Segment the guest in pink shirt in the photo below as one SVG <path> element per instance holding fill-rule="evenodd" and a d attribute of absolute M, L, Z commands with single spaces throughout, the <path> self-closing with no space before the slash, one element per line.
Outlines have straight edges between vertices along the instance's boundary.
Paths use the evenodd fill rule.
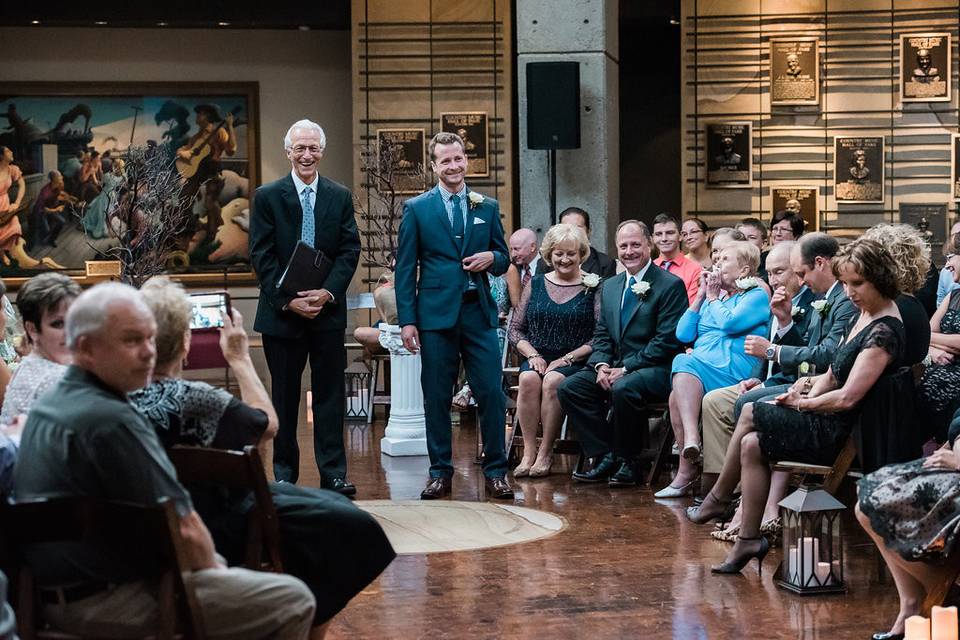
<path fill-rule="evenodd" d="M 679 221 L 669 214 L 661 213 L 653 220 L 653 240 L 660 254 L 653 264 L 682 279 L 687 292 L 689 303 L 693 303 L 697 296 L 699 287 L 699 278 L 702 268 L 699 263 L 684 256 L 680 243 L 680 228 Z"/>

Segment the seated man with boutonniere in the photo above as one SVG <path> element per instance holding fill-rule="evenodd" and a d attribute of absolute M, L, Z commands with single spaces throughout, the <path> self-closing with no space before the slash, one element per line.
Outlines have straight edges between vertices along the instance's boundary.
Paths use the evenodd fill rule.
<path fill-rule="evenodd" d="M 628 219 L 620 224 L 616 233 L 617 256 L 627 270 L 603 282 L 601 290 L 601 309 L 594 335 L 588 367 L 566 378 L 557 389 L 560 403 L 581 443 L 585 456 L 593 459 L 592 469 L 574 473 L 574 479 L 583 482 L 609 481 L 610 486 L 632 486 L 638 483 L 643 450 L 649 448 L 649 431 L 647 425 L 647 403 L 665 400 L 670 391 L 670 363 L 683 349 L 675 334 L 676 327 L 688 304 L 686 290 L 681 279 L 653 265 L 650 258 L 651 234 L 645 223 Z M 611 404 L 613 409 L 612 421 L 606 418 Z"/>
<path fill-rule="evenodd" d="M 657 498 L 680 497 L 690 492 L 699 474 L 701 440 L 699 431 L 701 400 L 706 392 L 733 384 L 747 377 L 761 361 L 746 353 L 743 346 L 746 340 L 766 332 L 770 314 L 769 297 L 756 276 L 760 261 L 760 250 L 754 245 L 745 241 L 729 243 L 722 251 L 716 268 L 702 273 L 697 297 L 682 317 L 676 331 L 677 339 L 684 344 L 694 343 L 693 351 L 675 357 L 672 366 L 672 390 L 669 400 L 671 424 L 677 444 L 682 448 L 677 476 L 670 485 L 655 494 Z"/>

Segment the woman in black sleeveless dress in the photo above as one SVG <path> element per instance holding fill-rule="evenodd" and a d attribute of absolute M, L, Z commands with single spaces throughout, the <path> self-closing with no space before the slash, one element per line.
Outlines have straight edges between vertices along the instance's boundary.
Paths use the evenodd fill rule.
<path fill-rule="evenodd" d="M 802 378 L 785 394 L 778 396 L 775 403 L 750 403 L 744 407 L 728 450 L 720 477 L 700 507 L 688 509 L 688 517 L 694 522 L 703 523 L 724 514 L 736 485 L 741 482 L 743 514 L 740 536 L 724 563 L 711 569 L 716 573 L 737 573 L 755 556 L 761 561 L 769 549 L 768 541 L 758 534 L 770 480 L 770 463 L 785 459 L 830 466 L 849 438 L 863 399 L 882 375 L 897 371 L 902 360 L 905 342 L 903 325 L 895 300 L 899 292 L 889 253 L 876 241 L 859 239 L 842 248 L 833 261 L 833 271 L 843 283 L 849 297 L 860 311 L 848 328 L 827 372 L 812 379 Z M 803 397 L 802 391 L 809 385 L 809 394 Z"/>
<path fill-rule="evenodd" d="M 507 337 L 524 360 L 520 367 L 517 412 L 524 442 L 522 462 L 514 469 L 514 477 L 541 477 L 550 474 L 553 446 L 562 423 L 562 412 L 557 396 L 557 387 L 567 376 L 580 370 L 592 351 L 591 344 L 600 301 L 598 275 L 580 273 L 580 265 L 589 253 L 589 242 L 581 228 L 567 224 L 558 224 L 547 231 L 541 250 L 542 258 L 553 268 L 551 272 L 534 276 L 522 291 L 519 305 L 514 311 Z M 541 442 L 537 447 L 537 431 L 540 424 L 544 427 Z"/>

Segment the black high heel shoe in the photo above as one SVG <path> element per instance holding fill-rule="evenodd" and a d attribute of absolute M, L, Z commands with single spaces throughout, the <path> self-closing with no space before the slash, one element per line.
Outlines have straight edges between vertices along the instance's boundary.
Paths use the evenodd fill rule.
<path fill-rule="evenodd" d="M 745 538 L 738 535 L 738 539 L 742 541 L 760 541 L 760 548 L 756 551 L 742 556 L 730 562 L 725 562 L 719 565 L 711 566 L 711 572 L 721 574 L 731 574 L 740 573 L 745 566 L 755 557 L 758 561 L 758 576 L 762 576 L 762 563 L 770 548 L 769 541 L 763 536 L 751 538 Z"/>
<path fill-rule="evenodd" d="M 686 515 L 688 519 L 696 524 L 704 524 L 716 518 L 722 522 L 726 522 L 732 519 L 736 508 L 731 500 L 720 500 L 714 493 L 708 492 L 708 498 L 712 498 L 715 504 L 712 509 L 708 504 L 708 499 L 705 499 L 699 506 L 689 507 L 686 510 Z"/>

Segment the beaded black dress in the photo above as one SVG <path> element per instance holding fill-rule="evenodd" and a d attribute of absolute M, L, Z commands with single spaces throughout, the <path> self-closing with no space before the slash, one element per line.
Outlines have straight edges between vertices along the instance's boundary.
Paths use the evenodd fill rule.
<path fill-rule="evenodd" d="M 822 465 L 831 465 L 849 437 L 859 412 L 859 406 L 849 411 L 834 413 L 800 412 L 788 407 L 761 402 L 753 404 L 755 429 L 758 433 L 762 452 L 771 461 L 785 460 Z M 882 375 L 894 372 L 901 366 L 905 344 L 904 326 L 900 320 L 886 315 L 873 321 L 849 340 L 845 339 L 834 353 L 831 368 L 839 387 L 844 385 L 860 352 L 866 348 L 878 347 L 893 356 Z M 855 316 L 848 327 L 847 333 L 855 324 L 859 316 Z"/>

